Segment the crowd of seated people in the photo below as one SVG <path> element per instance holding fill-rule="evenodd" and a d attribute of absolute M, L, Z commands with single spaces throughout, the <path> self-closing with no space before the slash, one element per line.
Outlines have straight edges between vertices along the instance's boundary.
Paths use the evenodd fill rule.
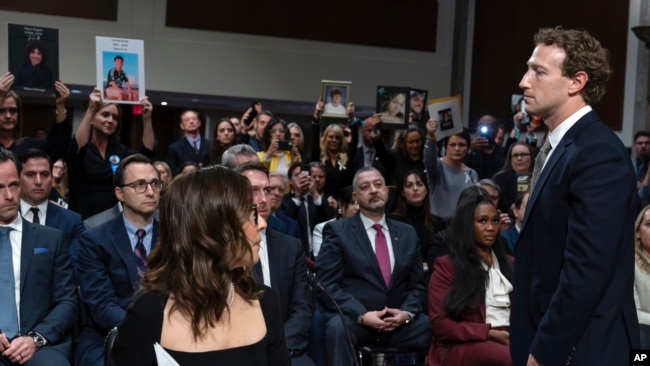
<path fill-rule="evenodd" d="M 404 346 L 428 355 L 429 364 L 490 364 L 508 364 L 509 295 L 512 291 L 512 257 L 525 213 L 529 179 L 534 167 L 536 147 L 524 140 L 502 139 L 509 134 L 493 116 L 482 116 L 472 137 L 466 130 L 437 141 L 438 120 L 426 118 L 399 131 L 382 131 L 381 113 L 357 119 L 351 102 L 347 107 L 348 121 L 327 124 L 322 119 L 323 101 L 316 102 L 311 125 L 290 124 L 262 107 L 247 125 L 248 116 L 221 118 L 209 140 L 200 134 L 202 122 L 198 111 L 186 110 L 179 118 L 183 136 L 167 148 L 167 156 L 156 156 L 152 103 L 142 99 L 142 135 L 137 147 L 117 140 L 122 120 L 120 104 L 102 103 L 99 89 L 90 94 L 88 107 L 74 132 L 64 103 L 71 92 L 57 80 L 56 112 L 45 140 L 18 137 L 24 111 L 19 94 L 10 91 L 12 75 L 0 76 L 0 170 L 5 163 L 15 167 L 21 194 L 17 211 L 23 222 L 44 225 L 58 230 L 61 255 L 57 268 L 63 289 L 78 285 L 79 297 L 62 296 L 61 300 L 79 323 L 72 342 L 73 322 L 64 317 L 58 334 L 47 328 L 33 330 L 44 342 L 38 352 L 62 345 L 71 365 L 103 365 L 103 341 L 107 333 L 122 322 L 135 298 L 139 307 L 152 295 L 173 298 L 178 288 L 157 294 L 156 276 L 147 277 L 147 258 L 160 239 L 158 202 L 170 186 L 194 187 L 202 172 L 220 165 L 239 172 L 252 188 L 255 213 L 265 221 L 254 229 L 260 235 L 259 263 L 244 267 L 234 297 L 252 304 L 265 303 L 249 286 L 248 278 L 256 280 L 258 288 L 273 292 L 281 327 L 276 346 L 286 347 L 289 362 L 294 365 L 321 365 L 323 358 L 313 354 L 314 347 L 322 349 L 328 365 L 352 365 L 355 353 L 349 346 L 370 343 Z M 639 197 L 650 201 L 650 134 L 642 131 L 634 137 Z M 312 284 L 312 293 L 305 275 L 313 271 L 327 295 Z M 322 332 L 322 345 L 309 345 L 311 332 Z M 312 329 L 311 319 L 316 311 L 324 317 L 319 329 Z M 641 266 L 646 254 L 639 245 L 636 264 Z M 157 267 L 172 258 L 162 258 L 164 247 L 157 255 Z M 197 315 L 180 311 L 192 322 Z M 312 135 L 311 146 L 305 145 L 305 135 Z M 27 355 L 12 354 L 13 363 Z M 207 330 L 223 321 L 219 315 Z M 479 128 L 487 127 L 488 135 L 478 133 Z M 138 290 L 144 277 L 147 290 Z"/>

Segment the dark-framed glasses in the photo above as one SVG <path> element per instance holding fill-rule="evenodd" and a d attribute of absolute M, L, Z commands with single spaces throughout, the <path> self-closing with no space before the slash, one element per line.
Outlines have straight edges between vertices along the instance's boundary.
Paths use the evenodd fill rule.
<path fill-rule="evenodd" d="M 131 187 L 136 193 L 141 194 L 146 192 L 149 185 L 154 192 L 159 192 L 162 187 L 162 181 L 155 179 L 148 182 L 144 180 L 139 180 L 129 183 L 122 185 L 122 187 Z"/>

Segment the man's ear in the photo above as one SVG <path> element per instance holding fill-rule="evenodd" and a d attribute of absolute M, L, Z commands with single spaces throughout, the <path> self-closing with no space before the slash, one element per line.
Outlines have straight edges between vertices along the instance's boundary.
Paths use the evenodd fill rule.
<path fill-rule="evenodd" d="M 578 71 L 571 79 L 571 83 L 569 87 L 569 93 L 570 95 L 574 95 L 581 92 L 584 88 L 588 82 L 589 78 L 587 73 L 583 71 Z"/>
<path fill-rule="evenodd" d="M 124 195 L 122 189 L 119 187 L 115 187 L 114 189 L 115 195 L 120 202 L 124 202 Z"/>

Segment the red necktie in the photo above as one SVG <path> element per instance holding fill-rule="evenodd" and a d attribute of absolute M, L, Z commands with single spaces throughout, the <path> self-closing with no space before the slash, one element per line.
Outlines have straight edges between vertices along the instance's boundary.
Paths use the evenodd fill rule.
<path fill-rule="evenodd" d="M 387 286 L 389 285 L 391 274 L 391 270 L 390 259 L 387 242 L 385 237 L 382 231 L 382 226 L 379 224 L 374 224 L 372 227 L 376 230 L 375 243 L 375 251 L 377 259 L 382 275 Z"/>

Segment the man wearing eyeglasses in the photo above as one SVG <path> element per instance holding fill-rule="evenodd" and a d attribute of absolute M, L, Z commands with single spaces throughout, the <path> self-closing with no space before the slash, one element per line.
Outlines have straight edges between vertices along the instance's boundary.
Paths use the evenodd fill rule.
<path fill-rule="evenodd" d="M 108 221 L 85 232 L 81 236 L 77 267 L 75 274 L 88 315 L 85 319 L 75 352 L 75 365 L 103 365 L 103 342 L 109 331 L 120 323 L 146 268 L 146 258 L 153 248 L 159 236 L 158 222 L 154 217 L 160 198 L 161 183 L 160 178 L 150 159 L 140 153 L 126 157 L 119 165 L 114 176 L 114 192 L 123 207 L 123 213 Z"/>

